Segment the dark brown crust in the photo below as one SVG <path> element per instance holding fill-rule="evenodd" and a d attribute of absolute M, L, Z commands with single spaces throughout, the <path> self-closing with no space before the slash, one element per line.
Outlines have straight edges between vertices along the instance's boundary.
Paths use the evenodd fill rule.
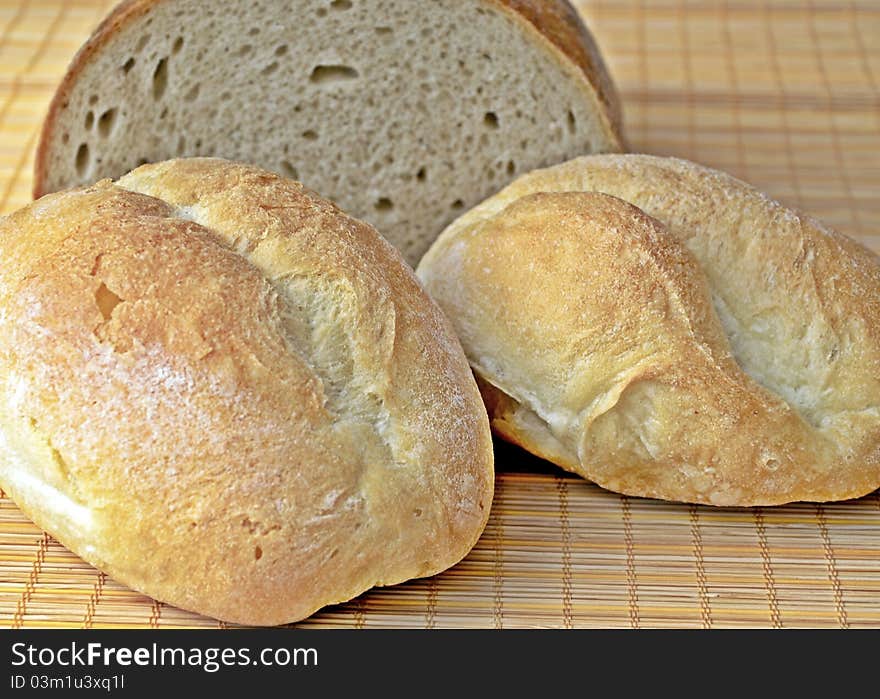
<path fill-rule="evenodd" d="M 624 144 L 621 107 L 617 92 L 594 40 L 575 9 L 567 0 L 483 0 L 500 6 L 522 18 L 544 38 L 562 61 L 569 62 L 584 75 L 585 81 L 606 109 L 607 126 L 623 150 Z M 130 22 L 142 16 L 156 5 L 167 0 L 122 0 L 98 26 L 73 58 L 50 104 L 42 129 L 35 159 L 32 195 L 36 199 L 50 192 L 46 188 L 48 151 L 58 114 L 66 105 L 69 94 L 79 75 L 95 53 Z"/>

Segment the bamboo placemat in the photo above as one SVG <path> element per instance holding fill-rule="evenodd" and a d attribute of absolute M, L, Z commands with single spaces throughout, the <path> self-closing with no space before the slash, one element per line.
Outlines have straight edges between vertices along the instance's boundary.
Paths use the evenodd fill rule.
<path fill-rule="evenodd" d="M 692 507 L 618 496 L 558 472 L 513 447 L 499 445 L 497 491 L 491 522 L 475 551 L 461 564 L 441 576 L 369 593 L 348 604 L 321 612 L 301 626 L 410 627 L 620 626 L 624 627 L 795 626 L 880 626 L 880 492 L 853 502 L 747 510 Z M 786 202 L 806 210 L 880 251 L 880 4 L 875 0 L 727 0 L 586 0 L 578 3 L 603 47 L 624 98 L 629 136 L 634 150 L 683 156 L 733 172 Z M 218 623 L 152 601 L 105 578 L 31 524 L 8 499 L 0 496 L 0 625 L 16 627 L 78 626 L 211 627 Z M 40 119 L 70 56 L 112 4 L 107 0 L 0 0 L 0 213 L 15 209 L 29 201 L 32 157 Z"/>

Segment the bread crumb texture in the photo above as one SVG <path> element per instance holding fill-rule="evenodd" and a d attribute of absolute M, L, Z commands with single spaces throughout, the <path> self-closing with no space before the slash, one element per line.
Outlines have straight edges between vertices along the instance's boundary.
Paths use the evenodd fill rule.
<path fill-rule="evenodd" d="M 863 496 L 880 486 L 880 264 L 876 255 L 813 219 L 790 210 L 730 176 L 685 161 L 637 155 L 587 157 L 527 175 L 460 218 L 442 234 L 420 265 L 419 275 L 454 323 L 484 393 L 494 431 L 539 455 L 612 490 L 633 495 L 716 505 L 768 505 L 800 500 L 827 501 Z"/>
<path fill-rule="evenodd" d="M 218 4 L 192 0 L 128 0 L 116 8 L 77 55 L 51 106 L 37 154 L 35 185 L 36 196 L 107 177 L 118 177 L 140 164 L 184 156 L 219 156 L 252 163 L 306 183 L 353 215 L 373 223 L 414 265 L 444 226 L 521 173 L 583 154 L 619 150 L 622 140 L 618 98 L 594 41 L 571 6 L 565 0 L 433 0 L 427 3 L 398 0 L 235 0 Z"/>
<path fill-rule="evenodd" d="M 351 218 L 300 185 L 265 171 L 214 159 L 190 159 L 145 166 L 120 179 L 45 197 L 0 222 L 0 483 L 28 515 L 75 552 L 129 586 L 186 609 L 244 624 L 275 624 L 302 619 L 324 605 L 347 600 L 369 588 L 436 573 L 459 561 L 475 543 L 487 520 L 494 485 L 489 424 L 468 364 L 449 324 L 393 248 L 368 225 Z"/>

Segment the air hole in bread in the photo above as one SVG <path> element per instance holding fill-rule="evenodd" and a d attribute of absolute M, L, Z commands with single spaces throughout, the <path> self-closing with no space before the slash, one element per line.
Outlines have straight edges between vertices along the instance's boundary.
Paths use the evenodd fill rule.
<path fill-rule="evenodd" d="M 182 36 L 178 36 L 175 40 L 172 46 L 172 53 L 175 54 L 179 53 L 183 46 L 184 40 Z"/>
<path fill-rule="evenodd" d="M 90 161 L 90 153 L 88 143 L 81 143 L 77 150 L 75 158 L 75 165 L 77 173 L 81 176 L 85 175 L 89 167 Z"/>
<path fill-rule="evenodd" d="M 575 116 L 572 110 L 567 111 L 567 122 L 569 131 L 573 136 L 576 132 L 577 126 L 577 121 Z"/>
<path fill-rule="evenodd" d="M 186 148 L 186 141 L 185 136 L 181 135 L 178 140 L 178 144 L 177 145 L 178 151 L 182 153 L 185 152 Z"/>
<path fill-rule="evenodd" d="M 413 510 L 413 516 L 417 518 L 421 517 L 422 515 L 422 510 L 418 508 L 417 508 Z"/>
<path fill-rule="evenodd" d="M 96 304 L 105 321 L 109 321 L 115 309 L 123 300 L 113 292 L 102 282 L 95 293 L 95 298 Z"/>
<path fill-rule="evenodd" d="M 306 140 L 313 141 L 318 139 L 318 133 L 312 129 L 302 132 L 302 137 Z"/>
<path fill-rule="evenodd" d="M 499 128 L 499 121 L 498 117 L 496 113 L 489 111 L 484 116 L 484 124 L 486 127 L 494 130 Z"/>
<path fill-rule="evenodd" d="M 139 39 L 137 43 L 135 48 L 136 52 L 141 52 L 147 46 L 151 39 L 151 34 L 145 34 Z"/>
<path fill-rule="evenodd" d="M 418 171 L 416 175 L 416 179 L 420 182 L 426 181 L 427 177 L 427 171 L 425 167 L 421 167 Z"/>
<path fill-rule="evenodd" d="M 463 209 L 465 205 L 463 200 L 461 199 L 457 199 L 452 203 L 451 208 L 454 210 L 459 210 Z"/>
<path fill-rule="evenodd" d="M 258 560 L 262 558 L 263 552 L 260 546 L 256 546 L 254 550 L 254 556 L 255 560 Z"/>
<path fill-rule="evenodd" d="M 285 55 L 288 51 L 288 45 L 284 44 L 282 44 L 275 49 L 275 55 L 280 57 L 281 56 Z"/>
<path fill-rule="evenodd" d="M 261 72 L 262 75 L 270 75 L 278 69 L 279 65 L 278 61 L 273 61 L 273 62 L 264 67 Z"/>
<path fill-rule="evenodd" d="M 62 143 L 65 144 L 69 143 L 70 138 L 70 134 L 66 132 L 62 134 Z"/>
<path fill-rule="evenodd" d="M 259 34 L 260 32 L 260 28 L 258 27 L 253 27 L 248 30 L 248 35 L 251 36 L 255 36 Z"/>
<path fill-rule="evenodd" d="M 330 7 L 333 10 L 342 11 L 346 10 L 351 9 L 352 5 L 351 0 L 332 0 Z"/>
<path fill-rule="evenodd" d="M 374 207 L 377 212 L 386 212 L 391 211 L 394 207 L 393 203 L 391 199 L 386 197 L 382 197 L 375 202 Z"/>
<path fill-rule="evenodd" d="M 508 161 L 506 169 L 508 175 L 514 175 L 516 172 L 516 166 L 515 162 L 511 160 L 512 161 Z"/>
<path fill-rule="evenodd" d="M 185 99 L 190 102 L 194 102 L 198 98 L 200 91 L 201 86 L 197 82 L 185 95 Z"/>
<path fill-rule="evenodd" d="M 136 62 L 135 58 L 131 57 L 122 65 L 121 68 L 124 74 L 128 74 L 134 66 Z"/>
<path fill-rule="evenodd" d="M 252 45 L 248 44 L 244 44 L 237 50 L 235 55 L 242 57 L 248 55 L 253 49 Z"/>
<path fill-rule="evenodd" d="M 280 166 L 281 164 L 281 170 L 284 175 L 292 179 L 299 180 L 299 174 L 297 169 L 287 160 L 282 160 Z"/>
<path fill-rule="evenodd" d="M 391 27 L 385 26 L 380 26 L 375 28 L 375 32 L 379 35 L 390 35 L 393 31 Z"/>
<path fill-rule="evenodd" d="M 112 108 L 105 111 L 98 119 L 98 129 L 99 135 L 103 138 L 107 138 L 112 132 L 115 125 L 118 112 L 117 108 Z"/>
<path fill-rule="evenodd" d="M 327 85 L 355 80 L 359 77 L 359 73 L 354 67 L 343 65 L 318 65 L 313 70 L 310 76 L 310 82 L 316 84 Z"/>
<path fill-rule="evenodd" d="M 141 166 L 150 163 L 149 159 L 142 157 L 136 161 L 136 167 L 140 167 Z"/>
<path fill-rule="evenodd" d="M 163 97 L 167 88 L 168 78 L 167 58 L 162 58 L 157 64 L 152 77 L 152 91 L 153 99 L 157 101 Z"/>
<path fill-rule="evenodd" d="M 160 120 L 164 120 L 167 116 L 169 112 L 168 107 L 165 107 L 160 114 L 159 117 Z"/>
<path fill-rule="evenodd" d="M 94 115 L 93 111 L 89 110 L 86 115 L 84 122 L 84 126 L 86 130 L 92 130 L 94 123 Z"/>

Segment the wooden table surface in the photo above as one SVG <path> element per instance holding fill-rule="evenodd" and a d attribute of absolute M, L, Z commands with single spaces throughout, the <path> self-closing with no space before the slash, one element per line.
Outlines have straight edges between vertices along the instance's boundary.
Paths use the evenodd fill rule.
<path fill-rule="evenodd" d="M 500 446 L 497 494 L 489 527 L 474 552 L 460 565 L 441 576 L 367 594 L 352 603 L 323 611 L 304 624 L 308 626 L 880 626 L 880 492 L 850 503 L 720 510 L 621 497 L 559 472 L 511 447 Z M 880 0 L 724 0 L 584 0 L 577 3 L 605 53 L 622 94 L 630 142 L 634 150 L 685 157 L 726 170 L 880 250 Z M 216 622 L 152 601 L 107 579 L 32 525 L 8 499 L 0 498 L 0 626 L 217 626 Z M 0 0 L 0 213 L 29 202 L 33 151 L 40 122 L 55 86 L 75 50 L 113 3 L 102 0 Z"/>

